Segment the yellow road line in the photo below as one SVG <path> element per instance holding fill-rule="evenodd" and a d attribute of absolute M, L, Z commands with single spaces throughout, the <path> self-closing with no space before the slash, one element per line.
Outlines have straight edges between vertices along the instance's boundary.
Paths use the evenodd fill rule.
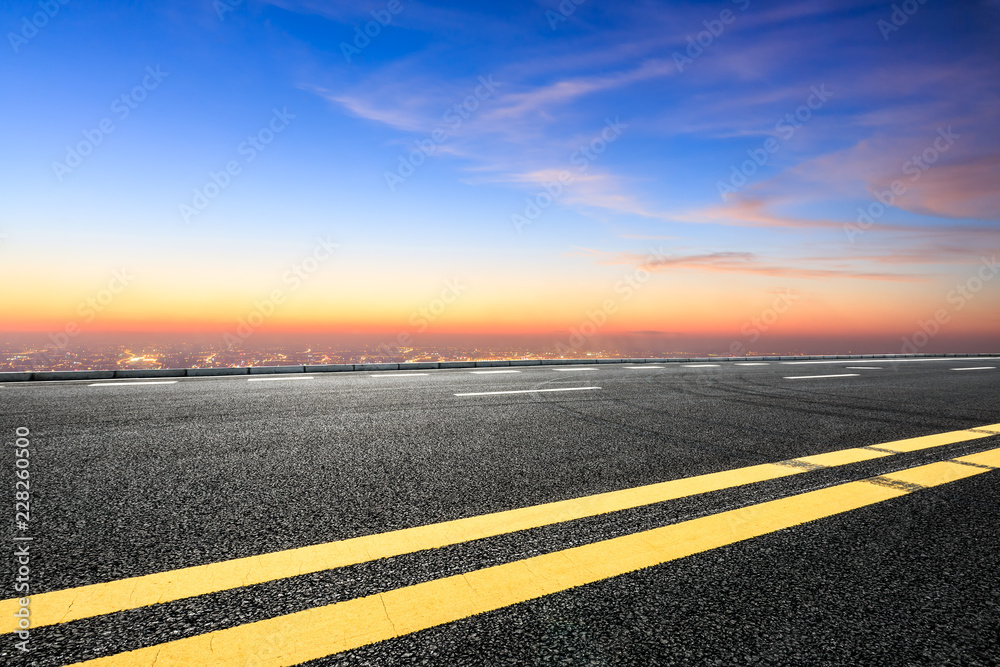
<path fill-rule="evenodd" d="M 899 497 L 921 488 L 930 487 L 988 472 L 994 468 L 981 467 L 1000 463 L 1000 448 L 974 455 L 926 465 L 866 480 L 851 482 L 638 533 L 401 588 L 382 593 L 84 662 L 79 667 L 157 666 L 162 667 L 209 663 L 220 667 L 249 665 L 275 667 L 294 665 L 429 628 L 645 568 Z"/>
<path fill-rule="evenodd" d="M 838 466 L 884 456 L 992 436 L 1000 432 L 1000 424 L 914 438 L 878 445 L 879 450 L 855 448 L 770 464 L 762 464 L 617 491 L 321 544 L 56 591 L 31 595 L 31 627 L 42 627 L 302 575 L 529 529 L 788 476 L 806 472 L 818 466 Z M 14 614 L 20 607 L 16 598 L 0 602 L 0 634 L 12 633 L 18 628 Z"/>
<path fill-rule="evenodd" d="M 897 441 L 876 446 L 882 449 L 886 449 L 899 453 L 909 452 L 976 439 L 980 437 L 987 437 L 1000 434 L 1000 424 L 994 424 L 960 431 L 931 435 Z"/>

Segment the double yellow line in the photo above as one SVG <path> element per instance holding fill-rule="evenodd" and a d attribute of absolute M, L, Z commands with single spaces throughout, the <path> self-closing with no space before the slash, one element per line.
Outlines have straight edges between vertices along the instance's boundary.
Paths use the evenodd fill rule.
<path fill-rule="evenodd" d="M 471 616 L 904 495 L 915 490 L 979 474 L 1000 466 L 1000 448 L 857 482 L 852 482 L 621 537 L 275 618 L 81 663 L 91 665 L 198 664 L 210 656 L 213 665 L 291 665 Z M 836 466 L 992 436 L 1000 434 L 1000 424 L 798 458 L 558 502 L 212 564 L 32 596 L 32 627 L 80 619 L 478 539 L 801 473 L 813 469 Z M 0 632 L 13 632 L 14 599 L 0 602 Z"/>

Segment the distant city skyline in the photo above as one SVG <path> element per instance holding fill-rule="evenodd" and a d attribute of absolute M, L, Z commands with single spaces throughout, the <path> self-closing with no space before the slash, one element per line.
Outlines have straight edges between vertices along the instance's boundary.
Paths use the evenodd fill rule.
<path fill-rule="evenodd" d="M 637 340 L 606 344 L 592 340 L 576 348 L 558 338 L 548 342 L 538 338 L 483 344 L 477 336 L 467 336 L 448 342 L 414 343 L 410 346 L 400 346 L 389 340 L 370 342 L 367 336 L 356 337 L 355 341 L 317 340 L 313 342 L 275 339 L 235 347 L 211 338 L 184 340 L 139 336 L 120 336 L 118 343 L 90 337 L 60 347 L 36 335 L 0 339 L 0 371 L 89 370 L 232 367 L 285 365 L 309 365 L 394 362 L 569 358 L 642 358 L 728 356 L 787 356 L 848 353 L 859 354 L 942 353 L 954 350 L 946 341 L 917 349 L 899 349 L 875 346 L 813 347 L 743 345 L 738 341 L 713 347 L 691 342 L 691 348 L 662 339 L 661 344 L 643 344 Z M 970 352 L 988 353 L 996 351 L 988 338 Z"/>

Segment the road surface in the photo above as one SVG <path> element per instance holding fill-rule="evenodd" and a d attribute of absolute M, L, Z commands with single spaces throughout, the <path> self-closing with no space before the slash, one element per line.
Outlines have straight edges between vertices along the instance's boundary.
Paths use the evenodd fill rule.
<path fill-rule="evenodd" d="M 12 501 L 0 623 L 0 659 L 4 664 L 405 665 L 870 664 L 987 665 L 1000 663 L 1000 580 L 997 568 L 1000 549 L 1000 370 L 996 359 L 953 358 L 568 366 L 0 384 L 5 467 L 13 492 L 18 466 L 17 429 L 29 431 L 30 520 L 18 527 Z M 27 654 L 17 649 L 18 559 L 29 544 Z"/>

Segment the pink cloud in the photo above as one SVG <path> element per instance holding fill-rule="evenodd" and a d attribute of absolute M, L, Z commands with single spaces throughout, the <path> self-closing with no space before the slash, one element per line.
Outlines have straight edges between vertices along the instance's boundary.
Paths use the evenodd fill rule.
<path fill-rule="evenodd" d="M 739 251 L 730 251 L 671 256 L 628 253 L 608 253 L 586 248 L 588 255 L 597 257 L 600 264 L 628 264 L 653 272 L 661 272 L 675 270 L 693 270 L 704 273 L 734 273 L 786 278 L 825 279 L 839 278 L 884 281 L 904 281 L 908 282 L 925 280 L 926 276 L 909 274 L 865 271 L 851 267 L 842 260 L 809 260 L 811 264 L 824 263 L 825 267 L 806 267 L 791 265 L 781 265 L 761 258 L 754 253 Z"/>
<path fill-rule="evenodd" d="M 951 218 L 976 219 L 1000 221 L 1000 154 L 991 154 L 959 162 L 932 167 L 921 174 L 921 178 L 901 196 L 896 204 L 900 208 L 925 215 Z"/>

